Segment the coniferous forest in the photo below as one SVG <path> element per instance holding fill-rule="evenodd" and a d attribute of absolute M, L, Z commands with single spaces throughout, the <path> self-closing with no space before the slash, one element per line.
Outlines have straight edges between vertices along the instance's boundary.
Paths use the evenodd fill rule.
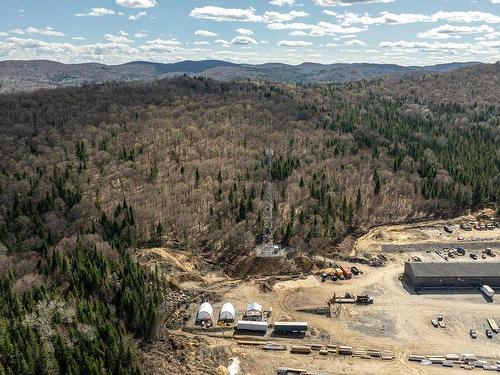
<path fill-rule="evenodd" d="M 262 240 L 266 170 L 263 150 L 274 148 L 273 178 L 276 243 L 306 251 L 336 251 L 345 238 L 355 236 L 374 225 L 439 216 L 456 215 L 466 210 L 487 206 L 498 208 L 500 196 L 500 103 L 500 64 L 472 66 L 440 75 L 422 74 L 341 84 L 299 85 L 257 82 L 222 82 L 185 76 L 146 83 L 112 82 L 0 96 L 0 374 L 140 374 L 137 347 L 154 339 L 155 328 L 161 320 L 161 305 L 172 286 L 160 272 L 143 269 L 135 260 L 134 249 L 150 242 L 165 241 L 173 248 L 190 251 L 215 260 L 227 271 Z"/>

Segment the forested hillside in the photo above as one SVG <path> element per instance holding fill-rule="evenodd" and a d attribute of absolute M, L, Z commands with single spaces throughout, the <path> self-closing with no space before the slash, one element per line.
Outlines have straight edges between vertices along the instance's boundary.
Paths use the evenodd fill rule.
<path fill-rule="evenodd" d="M 401 66 L 393 64 L 378 64 L 356 63 L 351 64 L 339 63 L 326 65 L 313 63 L 306 63 L 298 65 L 276 64 L 263 64 L 259 65 L 239 64 L 219 60 L 182 61 L 175 63 L 159 63 L 144 61 L 134 61 L 119 65 L 108 65 L 95 63 L 67 64 L 45 60 L 7 60 L 0 62 L 0 93 L 27 91 L 43 88 L 51 88 L 67 86 L 77 86 L 87 83 L 100 83 L 110 81 L 152 80 L 185 74 L 220 80 L 260 80 L 297 83 L 318 82 L 332 82 L 339 83 L 389 75 L 423 72 L 432 72 L 436 73 L 454 70 L 462 67 L 480 64 L 473 62 L 444 64 L 425 66 Z"/>
<path fill-rule="evenodd" d="M 162 299 L 170 287 L 160 274 L 143 270 L 133 259 L 130 249 L 149 241 L 165 241 L 171 248 L 190 251 L 220 262 L 227 269 L 261 241 L 265 171 L 263 154 L 266 147 L 274 148 L 275 241 L 305 251 L 334 251 L 344 238 L 375 224 L 457 213 L 474 206 L 497 205 L 500 198 L 500 88 L 500 64 L 475 66 L 439 75 L 421 74 L 396 80 L 380 80 L 339 85 L 293 85 L 261 83 L 233 83 L 185 77 L 142 83 L 111 83 L 0 96 L 0 294 L 0 374 L 94 374 L 139 373 L 135 344 L 152 338 Z"/>

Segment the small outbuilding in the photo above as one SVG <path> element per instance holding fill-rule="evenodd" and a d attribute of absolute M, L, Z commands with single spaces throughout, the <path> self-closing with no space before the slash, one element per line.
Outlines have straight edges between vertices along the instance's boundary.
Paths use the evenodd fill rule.
<path fill-rule="evenodd" d="M 200 306 L 197 313 L 196 320 L 197 322 L 208 321 L 212 321 L 213 317 L 213 308 L 211 304 L 207 302 L 203 302 Z"/>
<path fill-rule="evenodd" d="M 234 306 L 231 302 L 227 302 L 222 305 L 221 310 L 219 314 L 219 320 L 227 322 L 234 322 L 236 315 L 236 311 Z"/>
<path fill-rule="evenodd" d="M 245 320 L 257 321 L 261 321 L 263 316 L 263 310 L 262 305 L 259 304 L 255 302 L 251 302 L 253 303 L 248 304 L 246 308 L 244 319 Z"/>

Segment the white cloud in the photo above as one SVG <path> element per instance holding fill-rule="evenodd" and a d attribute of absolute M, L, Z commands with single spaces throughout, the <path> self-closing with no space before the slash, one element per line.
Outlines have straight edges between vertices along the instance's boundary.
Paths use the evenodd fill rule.
<path fill-rule="evenodd" d="M 306 41 L 294 41 L 282 40 L 277 43 L 278 46 L 283 47 L 303 47 L 312 46 L 313 44 L 313 43 Z"/>
<path fill-rule="evenodd" d="M 314 0 L 314 3 L 319 6 L 325 7 L 338 6 L 350 6 L 356 4 L 378 3 L 389 3 L 395 1 L 393 0 Z"/>
<path fill-rule="evenodd" d="M 29 34 L 37 34 L 47 36 L 61 36 L 59 37 L 65 36 L 65 34 L 59 31 L 57 31 L 50 27 L 47 27 L 43 29 L 39 29 L 34 27 L 29 27 L 24 31 Z"/>
<path fill-rule="evenodd" d="M 294 36 L 305 36 L 309 35 L 305 32 L 300 30 L 295 30 L 291 32 L 287 35 Z"/>
<path fill-rule="evenodd" d="M 271 43 L 267 40 L 262 40 L 261 39 L 260 44 L 269 44 Z"/>
<path fill-rule="evenodd" d="M 476 11 L 440 11 L 431 15 L 427 15 L 415 13 L 406 13 L 396 14 L 384 11 L 379 13 L 379 16 L 373 16 L 366 13 L 360 14 L 350 12 L 346 12 L 342 14 L 336 14 L 336 18 L 340 21 L 342 26 L 350 26 L 355 24 L 370 25 L 383 25 L 381 24 L 393 25 L 430 22 L 433 23 L 440 21 L 468 23 L 476 22 L 493 23 L 500 23 L 500 16 L 489 13 Z"/>
<path fill-rule="evenodd" d="M 105 34 L 104 39 L 105 37 L 105 40 L 111 43 L 122 44 L 128 44 L 133 42 L 132 40 L 128 38 L 124 35 L 117 35 L 109 34 Z"/>
<path fill-rule="evenodd" d="M 148 34 L 144 31 L 141 31 L 134 34 L 135 39 L 136 38 L 142 38 L 147 37 Z"/>
<path fill-rule="evenodd" d="M 207 37 L 214 37 L 218 36 L 218 34 L 210 31 L 204 30 L 199 30 L 195 31 L 194 35 L 198 36 Z"/>
<path fill-rule="evenodd" d="M 272 5 L 281 6 L 279 7 L 286 5 L 294 5 L 295 1 L 296 0 L 271 0 L 270 3 Z"/>
<path fill-rule="evenodd" d="M 232 39 L 230 43 L 234 45 L 252 45 L 257 44 L 256 40 L 248 36 L 244 36 L 240 35 Z"/>
<path fill-rule="evenodd" d="M 127 8 L 151 8 L 156 6 L 156 0 L 116 0 L 116 4 Z"/>
<path fill-rule="evenodd" d="M 135 21 L 141 18 L 146 16 L 148 14 L 144 11 L 142 11 L 140 12 L 135 15 L 129 15 L 128 19 L 134 21 Z"/>
<path fill-rule="evenodd" d="M 288 13 L 281 13 L 272 11 L 268 11 L 261 15 L 257 14 L 255 9 L 251 7 L 247 9 L 227 8 L 212 6 L 207 6 L 199 8 L 195 8 L 190 12 L 190 16 L 194 18 L 205 19 L 220 22 L 226 21 L 245 22 L 262 22 L 266 23 L 277 22 L 287 22 L 299 17 L 304 17 L 308 16 L 308 13 L 301 11 L 292 11 Z"/>
<path fill-rule="evenodd" d="M 196 41 L 192 43 L 195 45 L 209 45 L 210 43 L 206 41 Z"/>
<path fill-rule="evenodd" d="M 235 30 L 238 34 L 246 36 L 253 36 L 254 34 L 255 33 L 251 30 L 243 28 L 239 28 Z"/>
<path fill-rule="evenodd" d="M 344 45 L 351 46 L 366 46 L 366 43 L 362 41 L 357 39 L 352 39 L 354 40 L 351 40 L 344 42 Z"/>
<path fill-rule="evenodd" d="M 46 27 L 42 29 L 36 28 L 31 26 L 24 29 L 17 28 L 12 30 L 11 29 L 8 33 L 4 33 L 5 35 L 3 36 L 7 36 L 9 34 L 25 35 L 26 34 L 52 36 L 62 37 L 66 35 L 62 32 L 56 30 L 51 27 Z"/>
<path fill-rule="evenodd" d="M 215 44 L 217 44 L 227 48 L 228 47 L 230 46 L 230 42 L 227 41 L 222 39 L 217 39 L 216 41 L 215 39 Z"/>
<path fill-rule="evenodd" d="M 419 14 L 406 13 L 400 14 L 395 14 L 388 12 L 380 12 L 380 16 L 376 17 L 371 16 L 368 14 L 359 14 L 350 12 L 346 12 L 342 14 L 338 14 L 336 17 L 341 21 L 341 25 L 345 26 L 349 26 L 354 24 L 371 25 L 389 24 L 390 25 L 402 24 L 406 24 L 418 22 L 430 22 L 433 20 L 430 16 Z"/>
<path fill-rule="evenodd" d="M 140 46 L 139 49 L 146 52 L 157 52 L 155 53 L 172 52 L 177 51 L 179 46 L 183 44 L 176 39 L 165 40 L 158 38 L 156 39 L 147 41 L 145 45 Z"/>
<path fill-rule="evenodd" d="M 225 21 L 231 21 L 254 22 L 261 22 L 262 20 L 261 16 L 255 15 L 256 11 L 254 8 L 242 9 L 224 8 L 212 6 L 206 6 L 199 8 L 195 8 L 190 12 L 190 16 L 196 18 L 213 20 L 218 22 Z"/>
<path fill-rule="evenodd" d="M 328 43 L 327 42 L 326 47 L 331 48 L 336 47 L 339 45 L 335 43 Z"/>
<path fill-rule="evenodd" d="M 280 13 L 271 11 L 267 11 L 266 13 L 265 11 L 263 18 L 264 18 L 264 22 L 268 23 L 279 22 L 286 22 L 291 21 L 296 18 L 302 17 L 306 17 L 309 15 L 307 12 L 301 11 L 292 11 L 288 13 Z"/>
<path fill-rule="evenodd" d="M 159 39 L 160 38 L 152 40 L 146 42 L 147 44 L 152 45 L 157 45 L 174 46 L 178 46 L 182 44 L 181 42 L 176 39 L 171 39 L 169 40 Z"/>
<path fill-rule="evenodd" d="M 425 42 L 403 41 L 399 41 L 393 42 L 385 41 L 379 43 L 379 47 L 386 48 L 391 48 L 414 49 L 423 49 L 427 51 L 452 50 L 465 50 L 469 49 L 474 48 L 474 45 L 469 43 L 439 42 Z"/>
<path fill-rule="evenodd" d="M 96 17 L 108 15 L 114 15 L 115 13 L 115 11 L 110 9 L 104 8 L 93 8 L 87 13 L 76 13 L 75 16 L 79 17 L 83 17 L 87 16 Z"/>
<path fill-rule="evenodd" d="M 496 23 L 500 23 L 500 16 L 485 12 L 475 11 L 450 11 L 452 12 L 439 11 L 431 16 L 434 23 L 435 22 L 441 20 L 451 22 L 463 22 L 468 23 L 475 22 Z"/>
<path fill-rule="evenodd" d="M 317 24 L 293 23 L 284 24 L 286 23 L 272 23 L 267 26 L 269 30 L 290 30 L 309 31 L 308 35 L 313 36 L 338 35 L 336 34 L 351 34 L 366 31 L 366 29 L 355 27 L 344 27 L 340 25 L 334 24 L 327 22 L 320 22 Z"/>
<path fill-rule="evenodd" d="M 72 37 L 72 40 L 80 41 L 84 41 L 87 39 L 83 37 Z"/>
<path fill-rule="evenodd" d="M 446 24 L 417 34 L 417 38 L 438 39 L 448 39 L 454 37 L 460 37 L 460 35 L 466 35 L 482 33 L 492 33 L 496 30 L 487 25 L 475 26 L 459 26 Z"/>
<path fill-rule="evenodd" d="M 130 35 L 126 32 L 122 30 L 121 29 L 118 33 L 118 35 L 123 36 L 127 36 Z"/>

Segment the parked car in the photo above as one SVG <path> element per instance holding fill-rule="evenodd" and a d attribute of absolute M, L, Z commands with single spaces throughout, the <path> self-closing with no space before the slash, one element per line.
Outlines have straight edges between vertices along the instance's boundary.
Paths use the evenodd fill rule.
<path fill-rule="evenodd" d="M 437 320 L 433 319 L 431 321 L 432 325 L 436 328 L 438 327 L 438 323 Z"/>
<path fill-rule="evenodd" d="M 466 252 L 464 248 L 460 247 L 459 246 L 456 250 L 457 254 L 461 256 L 465 255 Z"/>
<path fill-rule="evenodd" d="M 453 233 L 453 230 L 451 226 L 447 225 L 445 225 L 444 228 L 445 232 L 449 233 Z"/>
<path fill-rule="evenodd" d="M 476 254 L 471 253 L 470 256 L 470 258 L 474 259 L 472 260 L 477 260 L 478 258 Z"/>
<path fill-rule="evenodd" d="M 355 275 L 359 275 L 360 272 L 358 268 L 354 266 L 352 267 L 351 268 L 351 272 Z"/>
<path fill-rule="evenodd" d="M 493 336 L 493 334 L 491 330 L 490 329 L 486 329 L 486 333 L 485 331 L 487 337 L 491 339 Z"/>
<path fill-rule="evenodd" d="M 466 231 L 471 231 L 472 229 L 472 228 L 469 224 L 465 224 L 465 223 L 461 225 L 461 229 L 465 230 Z"/>
<path fill-rule="evenodd" d="M 469 335 L 470 333 L 471 338 L 476 339 L 477 339 L 477 334 L 475 330 L 471 329 L 470 330 Z"/>

